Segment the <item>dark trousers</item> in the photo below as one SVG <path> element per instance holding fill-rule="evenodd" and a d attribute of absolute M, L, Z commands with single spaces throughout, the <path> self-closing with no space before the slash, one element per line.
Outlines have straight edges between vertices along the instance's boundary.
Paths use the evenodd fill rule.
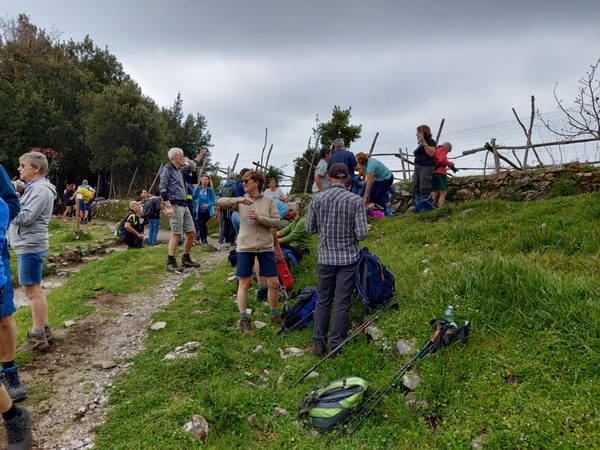
<path fill-rule="evenodd" d="M 202 241 L 202 242 L 206 241 L 208 236 L 207 223 L 210 219 L 210 214 L 208 210 L 203 212 L 198 212 L 198 219 L 195 221 L 197 233 L 196 234 L 196 240 Z"/>
<path fill-rule="evenodd" d="M 286 249 L 290 250 L 297 262 L 300 262 L 304 255 L 309 254 L 311 250 L 302 250 L 296 247 L 292 246 L 288 244 L 280 244 L 281 249 Z"/>
<path fill-rule="evenodd" d="M 223 240 L 227 243 L 231 244 L 235 243 L 235 239 L 236 233 L 230 216 L 223 215 L 221 219 L 223 228 Z"/>
<path fill-rule="evenodd" d="M 373 181 L 370 194 L 370 199 L 378 205 L 385 209 L 387 201 L 387 194 L 389 189 L 393 183 L 394 179 L 393 175 L 388 179 L 380 181 Z"/>
<path fill-rule="evenodd" d="M 434 166 L 421 166 L 415 165 L 413 177 L 412 188 L 412 192 L 414 196 L 419 195 L 424 197 L 428 197 L 431 193 L 431 185 L 435 168 Z"/>
<path fill-rule="evenodd" d="M 317 286 L 317 301 L 314 313 L 314 326 L 313 339 L 315 347 L 325 349 L 328 342 L 330 351 L 334 349 L 348 337 L 349 313 L 351 306 L 351 298 L 355 285 L 355 274 L 358 261 L 349 265 L 341 266 L 326 265 L 318 263 L 317 268 L 318 281 Z M 327 343 L 327 338 L 330 322 L 332 322 L 331 333 Z M 331 320 L 331 311 L 333 303 L 333 320 Z"/>

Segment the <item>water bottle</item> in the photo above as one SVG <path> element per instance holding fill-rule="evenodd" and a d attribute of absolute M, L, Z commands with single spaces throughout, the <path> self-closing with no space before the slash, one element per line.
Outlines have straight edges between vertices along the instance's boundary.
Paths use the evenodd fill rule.
<path fill-rule="evenodd" d="M 453 306 L 449 305 L 445 311 L 444 314 L 443 319 L 449 322 L 454 322 L 454 310 Z"/>
<path fill-rule="evenodd" d="M 248 205 L 247 206 L 247 211 L 253 211 L 254 209 L 254 204 L 252 203 Z M 247 222 L 248 224 L 252 224 L 255 223 L 255 220 L 250 218 L 247 218 Z"/>
<path fill-rule="evenodd" d="M 188 158 L 184 158 L 183 162 L 183 166 L 185 167 L 189 167 L 190 164 L 190 160 Z"/>

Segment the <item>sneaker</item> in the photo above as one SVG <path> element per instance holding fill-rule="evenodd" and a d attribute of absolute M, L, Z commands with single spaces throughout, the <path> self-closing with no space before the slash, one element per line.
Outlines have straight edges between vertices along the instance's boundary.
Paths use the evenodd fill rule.
<path fill-rule="evenodd" d="M 7 436 L 8 450 L 27 450 L 31 448 L 32 441 L 31 420 L 30 414 L 28 410 L 24 408 L 17 408 L 21 414 L 9 421 L 4 421 L 4 427 L 6 428 Z"/>
<path fill-rule="evenodd" d="M 49 343 L 54 340 L 54 335 L 50 326 L 47 326 L 44 328 L 45 332 L 46 341 Z"/>
<path fill-rule="evenodd" d="M 261 286 L 257 291 L 257 300 L 260 301 L 267 301 L 268 299 L 268 287 L 266 286 Z"/>
<path fill-rule="evenodd" d="M 177 273 L 182 273 L 181 269 L 177 266 L 176 262 L 168 262 L 166 268 L 166 269 L 168 272 Z"/>
<path fill-rule="evenodd" d="M 325 354 L 325 348 L 322 348 L 315 345 L 313 345 L 312 351 L 314 356 L 321 358 L 323 358 Z"/>
<path fill-rule="evenodd" d="M 13 402 L 17 402 L 22 400 L 26 398 L 28 394 L 25 386 L 21 384 L 18 373 L 18 366 L 14 366 L 8 369 L 2 369 L 0 373 L 0 381 L 6 389 L 10 397 Z"/>
<path fill-rule="evenodd" d="M 244 319 L 240 319 L 239 326 L 241 332 L 247 335 L 251 336 L 255 336 L 255 333 L 251 326 L 251 322 L 249 318 L 242 318 Z"/>
<path fill-rule="evenodd" d="M 281 316 L 278 314 L 276 315 L 272 315 L 271 318 L 271 322 L 276 323 L 281 326 L 284 327 L 285 325 L 285 323 Z"/>
<path fill-rule="evenodd" d="M 191 258 L 187 257 L 181 259 L 181 265 L 184 267 L 198 268 L 202 265 L 199 262 L 193 261 Z"/>
<path fill-rule="evenodd" d="M 49 345 L 44 334 L 42 335 L 35 335 L 29 332 L 27 334 L 27 338 L 23 344 L 16 351 L 16 353 L 19 353 L 31 351 L 38 351 L 47 348 Z"/>

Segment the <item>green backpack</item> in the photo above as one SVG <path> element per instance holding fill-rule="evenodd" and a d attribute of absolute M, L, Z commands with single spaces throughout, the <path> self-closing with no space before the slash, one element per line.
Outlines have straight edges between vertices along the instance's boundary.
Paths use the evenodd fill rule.
<path fill-rule="evenodd" d="M 368 383 L 359 377 L 352 376 L 340 379 L 318 386 L 304 397 L 300 404 L 300 408 L 298 416 L 301 420 L 307 418 L 313 428 L 326 431 L 331 429 L 342 423 L 347 416 L 360 406 Z"/>

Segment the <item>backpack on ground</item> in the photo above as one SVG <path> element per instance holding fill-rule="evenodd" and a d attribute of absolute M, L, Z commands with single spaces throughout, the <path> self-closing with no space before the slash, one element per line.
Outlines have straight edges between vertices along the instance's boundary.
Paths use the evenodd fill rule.
<path fill-rule="evenodd" d="M 414 212 L 415 214 L 423 212 L 431 211 L 437 208 L 430 193 L 427 197 L 419 195 L 415 195 L 414 202 Z"/>
<path fill-rule="evenodd" d="M 286 294 L 291 291 L 291 289 L 294 283 L 294 278 L 287 263 L 284 258 L 283 260 L 277 262 L 277 269 L 279 277 L 280 284 L 284 289 Z"/>
<path fill-rule="evenodd" d="M 326 431 L 330 430 L 344 421 L 344 419 L 360 406 L 368 383 L 359 377 L 351 376 L 336 380 L 317 387 L 306 395 L 301 402 L 298 415 L 299 419 L 307 419 L 313 428 Z"/>
<path fill-rule="evenodd" d="M 284 324 L 277 334 L 305 328 L 313 319 L 313 314 L 317 298 L 317 288 L 314 286 L 308 286 L 302 289 L 294 291 L 291 295 L 290 300 L 295 300 L 295 303 L 290 307 L 285 305 L 281 314 Z"/>
<path fill-rule="evenodd" d="M 236 267 L 237 265 L 237 251 L 234 247 L 234 249 L 231 249 L 228 256 L 228 260 L 230 264 L 232 267 Z"/>
<path fill-rule="evenodd" d="M 367 247 L 361 249 L 356 271 L 356 287 L 366 315 L 379 306 L 387 304 L 395 295 L 395 281 L 394 277 L 381 262 L 378 257 L 370 253 Z"/>

